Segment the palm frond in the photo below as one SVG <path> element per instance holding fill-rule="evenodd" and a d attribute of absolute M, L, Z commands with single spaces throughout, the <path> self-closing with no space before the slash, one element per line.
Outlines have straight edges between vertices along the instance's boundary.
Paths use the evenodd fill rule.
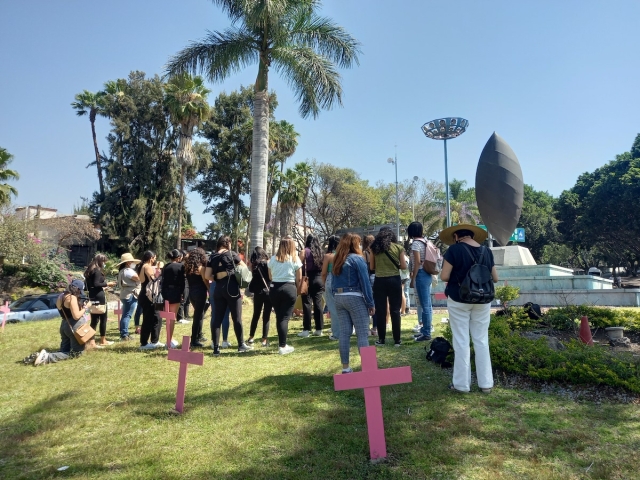
<path fill-rule="evenodd" d="M 278 46 L 271 51 L 275 69 L 285 77 L 289 85 L 293 89 L 300 104 L 299 112 L 304 119 L 311 115 L 316 118 L 322 108 L 329 109 L 333 107 L 335 103 L 342 104 L 342 88 L 340 82 L 340 76 L 332 62 L 309 47 L 303 46 Z"/>
<path fill-rule="evenodd" d="M 202 41 L 194 42 L 174 56 L 170 58 L 166 67 L 166 71 L 169 76 L 174 76 L 184 72 L 190 73 L 194 75 L 201 72 L 212 82 L 221 81 L 230 75 L 251 64 L 257 63 L 259 59 L 258 46 L 254 37 L 245 29 L 232 28 L 221 32 L 210 32 Z"/>

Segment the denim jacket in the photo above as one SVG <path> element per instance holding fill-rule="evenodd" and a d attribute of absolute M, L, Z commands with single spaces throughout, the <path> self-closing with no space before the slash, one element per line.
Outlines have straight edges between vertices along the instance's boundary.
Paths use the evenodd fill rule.
<path fill-rule="evenodd" d="M 362 293 L 366 304 L 368 308 L 373 308 L 374 304 L 371 285 L 369 278 L 368 268 L 364 260 L 360 255 L 354 254 L 349 254 L 343 266 L 339 275 L 332 272 L 333 277 L 332 282 L 332 292 L 334 295 L 342 293 L 355 292 Z"/>

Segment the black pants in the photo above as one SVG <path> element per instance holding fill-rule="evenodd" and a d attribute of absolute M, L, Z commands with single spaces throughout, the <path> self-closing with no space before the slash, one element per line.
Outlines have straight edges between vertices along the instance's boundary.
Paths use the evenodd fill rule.
<path fill-rule="evenodd" d="M 225 312 L 229 308 L 234 330 L 239 347 L 243 345 L 242 306 L 242 299 L 238 285 L 234 276 L 228 276 L 220 280 L 217 280 L 214 292 L 214 306 L 215 310 L 213 330 L 214 330 L 214 351 L 219 348 L 220 331 Z"/>
<path fill-rule="evenodd" d="M 183 294 L 183 301 L 180 305 L 178 309 L 177 316 L 177 320 L 187 319 L 189 315 L 188 309 L 189 311 L 190 295 L 189 285 L 185 282 L 185 288 Z"/>
<path fill-rule="evenodd" d="M 316 330 L 322 330 L 324 327 L 324 319 L 322 307 L 322 298 L 324 290 L 324 286 L 322 282 L 321 272 L 308 272 L 309 284 L 307 295 L 302 295 L 303 315 L 303 330 L 311 331 L 311 322 L 312 310 Z"/>
<path fill-rule="evenodd" d="M 253 338 L 255 334 L 261 313 L 262 313 L 263 321 L 262 338 L 267 339 L 268 337 L 272 304 L 269 295 L 266 291 L 253 295 L 254 306 L 253 315 L 250 328 L 250 337 Z"/>
<path fill-rule="evenodd" d="M 203 289 L 201 290 L 197 290 L 191 291 L 189 298 L 190 302 L 193 306 L 194 311 L 193 316 L 192 330 L 191 343 L 198 342 L 202 336 L 203 319 L 205 306 L 207 303 L 207 291 Z"/>
<path fill-rule="evenodd" d="M 387 301 L 388 300 L 391 318 L 394 343 L 400 342 L 401 330 L 401 319 L 400 312 L 403 294 L 401 280 L 399 275 L 390 277 L 376 277 L 373 287 L 373 293 L 377 322 L 378 334 L 380 341 L 385 341 L 386 333 Z"/>
<path fill-rule="evenodd" d="M 107 322 L 107 315 L 106 310 L 104 314 L 91 314 L 91 319 L 90 326 L 95 330 L 99 322 L 99 333 L 101 337 L 106 336 Z M 106 299 L 104 291 L 98 293 L 95 297 L 90 300 L 95 301 L 99 301 L 101 305 L 106 305 Z"/>
<path fill-rule="evenodd" d="M 142 307 L 142 321 L 140 339 L 141 347 L 149 343 L 149 335 L 151 338 L 151 343 L 158 343 L 162 324 L 161 318 L 158 316 L 153 304 L 146 296 L 141 294 L 139 297 L 139 302 Z"/>
<path fill-rule="evenodd" d="M 269 298 L 275 311 L 279 345 L 281 348 L 286 346 L 288 330 L 288 322 L 292 315 L 297 296 L 297 291 L 294 283 L 273 282 L 270 289 Z"/>

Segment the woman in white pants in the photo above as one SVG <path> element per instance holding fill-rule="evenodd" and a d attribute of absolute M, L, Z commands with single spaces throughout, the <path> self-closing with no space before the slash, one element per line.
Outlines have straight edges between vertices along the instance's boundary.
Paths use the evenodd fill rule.
<path fill-rule="evenodd" d="M 480 263 L 489 267 L 494 284 L 499 280 L 491 250 L 480 245 L 487 237 L 486 231 L 474 225 L 461 224 L 444 229 L 440 234 L 441 241 L 450 246 L 445 254 L 440 278 L 447 283 L 446 291 L 449 322 L 453 335 L 453 346 L 455 354 L 453 380 L 450 389 L 469 393 L 471 384 L 470 345 L 470 336 L 474 346 L 477 382 L 482 392 L 490 393 L 493 386 L 493 378 L 488 339 L 488 330 L 490 322 L 490 303 L 480 304 L 463 303 L 459 295 L 459 287 L 472 265 L 482 256 Z"/>

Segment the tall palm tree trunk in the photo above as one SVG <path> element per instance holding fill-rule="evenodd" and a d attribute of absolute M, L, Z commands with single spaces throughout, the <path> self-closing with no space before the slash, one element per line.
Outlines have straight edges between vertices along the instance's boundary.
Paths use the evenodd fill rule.
<path fill-rule="evenodd" d="M 266 88 L 256 92 L 254 102 L 254 112 L 252 158 L 250 215 L 251 221 L 251 234 L 250 239 L 251 245 L 262 245 L 265 220 L 267 179 L 268 175 L 268 161 L 269 113 L 268 96 Z"/>
<path fill-rule="evenodd" d="M 99 186 L 101 199 L 105 198 L 104 197 L 104 187 L 102 169 L 101 160 L 97 143 L 97 138 L 95 128 L 95 120 L 97 112 L 93 109 L 90 113 L 90 120 L 95 153 L 96 161 L 96 165 L 98 174 Z"/>
<path fill-rule="evenodd" d="M 182 224 L 184 205 L 184 191 L 186 171 L 186 165 L 183 163 L 181 167 L 180 195 L 179 202 L 178 218 L 177 233 L 177 243 L 176 248 L 181 250 L 181 241 L 182 239 L 181 234 Z"/>

